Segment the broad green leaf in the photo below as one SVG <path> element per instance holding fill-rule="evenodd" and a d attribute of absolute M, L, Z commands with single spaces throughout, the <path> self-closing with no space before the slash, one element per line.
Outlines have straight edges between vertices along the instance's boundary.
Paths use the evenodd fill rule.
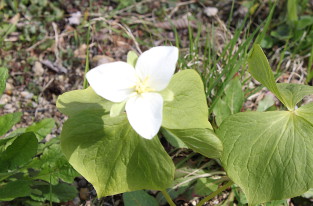
<path fill-rule="evenodd" d="M 296 110 L 295 109 L 295 113 L 299 116 L 303 117 L 305 120 L 309 122 L 313 125 L 313 102 L 309 103 L 301 107 Z"/>
<path fill-rule="evenodd" d="M 188 146 L 174 134 L 167 129 L 165 128 L 161 128 L 161 132 L 169 143 L 174 147 L 179 148 L 188 148 Z"/>
<path fill-rule="evenodd" d="M 225 119 L 232 114 L 234 114 L 240 112 L 244 101 L 244 94 L 242 90 L 242 86 L 240 82 L 238 77 L 235 77 L 235 78 L 231 80 L 224 90 L 225 96 L 217 101 L 216 105 L 213 110 L 213 112 L 215 116 L 215 121 L 218 127 L 222 122 Z"/>
<path fill-rule="evenodd" d="M 51 138 L 48 142 L 44 142 L 44 144 L 40 144 L 38 145 L 38 149 L 37 154 L 42 154 L 44 150 L 50 147 L 55 144 L 58 144 L 56 145 L 60 144 L 60 140 L 59 136 L 57 137 Z"/>
<path fill-rule="evenodd" d="M 313 120 L 308 111 L 312 104 L 303 109 L 299 109 L 294 112 L 288 111 L 262 112 L 248 112 L 235 114 L 226 119 L 217 131 L 217 134 L 222 141 L 224 149 L 221 160 L 224 167 L 228 175 L 245 193 L 249 202 L 251 205 L 276 200 L 286 199 L 300 195 L 313 187 L 313 175 L 312 171 L 313 159 L 313 153 L 312 149 L 313 145 L 313 123 L 307 120 Z M 305 118 L 297 115 L 304 114 L 309 115 Z"/>
<path fill-rule="evenodd" d="M 31 194 L 31 198 L 35 200 L 44 202 L 45 201 L 50 201 L 50 197 L 51 197 L 51 201 L 56 203 L 65 202 L 72 200 L 76 197 L 78 192 L 77 190 L 74 186 L 64 183 L 60 183 L 57 185 L 53 185 L 51 186 L 47 183 L 42 182 L 39 184 L 33 185 L 32 188 L 36 188 L 35 189 L 40 191 L 40 193 L 33 193 Z M 51 188 L 51 193 L 50 190 L 50 186 Z"/>
<path fill-rule="evenodd" d="M 0 117 L 0 136 L 1 136 L 7 133 L 15 124 L 19 122 L 22 115 L 22 113 L 20 112 L 15 112 L 17 113 L 12 113 L 1 116 Z"/>
<path fill-rule="evenodd" d="M 77 90 L 69 92 L 67 92 L 58 97 L 57 103 L 57 107 L 60 111 L 66 115 L 71 116 L 77 113 L 84 112 L 88 112 L 89 110 L 93 110 L 95 109 L 103 112 L 104 110 L 108 114 L 113 103 L 104 99 L 96 94 L 91 87 L 86 88 L 88 89 L 82 90 Z"/>
<path fill-rule="evenodd" d="M 0 153 L 2 153 L 6 148 L 12 144 L 18 135 L 17 133 L 17 135 L 10 137 L 0 138 Z"/>
<path fill-rule="evenodd" d="M 308 15 L 306 16 L 301 16 L 298 22 L 297 23 L 297 29 L 299 30 L 303 30 L 307 27 L 312 25 L 313 23 L 313 16 Z"/>
<path fill-rule="evenodd" d="M 267 87 L 271 92 L 275 94 L 278 99 L 290 110 L 293 111 L 297 103 L 303 99 L 307 95 L 313 94 L 313 87 L 305 85 L 295 84 L 288 84 L 284 83 L 276 84 L 274 77 L 269 64 L 265 55 L 259 45 L 254 45 L 252 52 L 249 58 L 248 57 L 249 71 L 253 77 Z"/>
<path fill-rule="evenodd" d="M 0 160 L 0 172 L 6 172 L 6 171 L 15 169 L 31 160 L 33 156 L 35 156 L 37 152 L 38 142 L 36 137 L 35 134 L 31 133 L 24 133 L 16 138 L 12 144 L 6 148 L 6 150 L 1 153 Z"/>
<path fill-rule="evenodd" d="M 210 194 L 218 189 L 218 183 L 217 185 L 216 180 L 209 178 L 199 178 L 196 183 L 195 188 L 195 194 L 201 196 L 206 196 Z"/>
<path fill-rule="evenodd" d="M 55 123 L 54 119 L 50 118 L 46 118 L 48 119 L 44 119 L 39 122 L 35 123 L 30 126 L 26 128 L 25 132 L 34 132 L 36 135 L 39 141 L 46 137 L 47 135 L 51 133 L 53 128 L 55 127 Z"/>
<path fill-rule="evenodd" d="M 30 181 L 18 180 L 14 181 L 11 181 L 0 185 L 0 201 L 10 201 L 16 198 L 21 197 L 29 196 L 31 192 L 30 183 Z"/>
<path fill-rule="evenodd" d="M 242 90 L 242 86 L 240 81 L 238 77 L 236 75 L 236 77 L 232 79 L 226 87 L 224 91 L 225 93 L 225 100 L 230 110 L 231 114 L 234 114 L 240 112 L 243 104 L 244 102 L 244 94 Z"/>
<path fill-rule="evenodd" d="M 127 120 L 125 115 L 121 115 L 115 118 L 110 118 L 103 109 L 101 111 L 101 105 L 93 104 L 93 109 L 86 112 L 80 113 L 70 118 L 64 124 L 61 136 L 61 142 L 62 150 L 73 167 L 90 182 L 92 183 L 96 190 L 99 197 L 137 190 L 144 189 L 162 190 L 168 187 L 172 182 L 175 168 L 172 161 L 160 143 L 158 138 L 154 138 L 150 140 L 142 138 L 133 130 Z"/>
<path fill-rule="evenodd" d="M 31 126 L 24 128 L 19 128 L 11 132 L 7 137 L 13 137 L 20 134 L 27 132 L 31 132 L 35 133 L 35 134 L 39 142 L 49 134 L 51 133 L 53 128 L 55 127 L 55 123 L 54 119 L 50 118 L 48 118 L 32 124 Z"/>
<path fill-rule="evenodd" d="M 215 114 L 215 121 L 218 127 L 229 115 L 230 117 L 231 113 L 230 109 L 226 103 L 221 97 L 217 102 L 213 110 L 214 116 Z"/>
<path fill-rule="evenodd" d="M 275 79 L 270 66 L 267 59 L 260 46 L 256 44 L 256 45 L 253 46 L 251 55 L 249 56 L 248 61 L 248 65 L 249 65 L 248 69 L 251 75 L 257 80 L 270 90 L 273 94 L 275 94 L 277 98 L 281 100 L 288 108 L 293 108 L 288 106 L 290 105 L 286 105 L 284 99 L 282 98 L 278 89 L 275 82 Z"/>
<path fill-rule="evenodd" d="M 115 103 L 113 104 L 110 111 L 110 117 L 115 117 L 121 114 L 125 109 L 125 107 L 126 101 L 118 103 Z"/>
<path fill-rule="evenodd" d="M 133 205 L 140 206 L 157 206 L 159 205 L 155 198 L 150 195 L 146 192 L 142 190 L 137 190 L 139 191 L 128 192 L 123 194 L 123 201 L 125 206 L 135 206 Z"/>
<path fill-rule="evenodd" d="M 1 67 L 0 68 L 0 96 L 1 96 L 6 86 L 6 81 L 8 77 L 8 72 L 7 68 Z"/>
<path fill-rule="evenodd" d="M 166 128 L 175 129 L 205 128 L 212 128 L 208 120 L 208 108 L 205 95 L 203 83 L 199 74 L 195 71 L 190 69 L 181 71 L 174 75 L 169 84 L 168 89 L 172 91 L 174 95 L 174 101 L 165 101 L 163 109 L 163 119 L 162 126 Z"/>
<path fill-rule="evenodd" d="M 274 95 L 270 93 L 268 94 L 266 94 L 264 98 L 260 101 L 259 100 L 258 106 L 256 111 L 262 112 L 265 111 L 275 104 Z"/>
<path fill-rule="evenodd" d="M 277 86 L 280 92 L 281 96 L 286 100 L 287 104 L 294 108 L 298 102 L 299 103 L 305 96 L 313 94 L 313 87 L 311 86 L 306 85 L 296 84 L 278 83 Z"/>
<path fill-rule="evenodd" d="M 138 57 L 138 55 L 133 51 L 129 51 L 127 55 L 127 63 L 133 66 L 134 67 L 135 67 Z"/>
<path fill-rule="evenodd" d="M 38 174 L 36 174 L 35 178 L 38 179 L 44 180 L 54 185 L 58 184 L 60 178 L 63 182 L 72 183 L 75 177 L 80 176 L 72 167 L 68 162 L 62 152 L 59 144 L 54 144 L 49 147 L 45 148 L 42 155 L 38 157 L 33 160 L 29 167 L 36 169 L 40 171 Z"/>
<path fill-rule="evenodd" d="M 222 150 L 223 149 L 222 144 L 220 140 L 214 133 L 212 130 L 205 128 L 196 128 L 194 129 L 167 129 L 170 133 L 174 134 L 177 137 L 186 145 L 192 150 L 210 158 L 218 158 L 221 156 Z"/>

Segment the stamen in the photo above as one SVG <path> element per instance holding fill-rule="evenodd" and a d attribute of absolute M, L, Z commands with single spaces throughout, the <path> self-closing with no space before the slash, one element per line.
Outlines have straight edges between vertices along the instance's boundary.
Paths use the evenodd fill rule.
<path fill-rule="evenodd" d="M 152 91 L 152 90 L 148 85 L 147 87 L 147 82 L 148 78 L 145 78 L 143 81 L 139 80 L 138 81 L 135 87 L 135 89 L 138 95 L 139 94 L 143 94 L 141 93 Z"/>

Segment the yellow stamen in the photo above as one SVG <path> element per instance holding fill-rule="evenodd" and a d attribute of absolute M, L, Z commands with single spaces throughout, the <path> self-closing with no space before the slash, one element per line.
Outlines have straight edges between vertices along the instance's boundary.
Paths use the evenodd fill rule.
<path fill-rule="evenodd" d="M 146 79 L 142 81 L 140 80 L 138 80 L 137 85 L 136 83 L 135 89 L 137 93 L 137 94 L 141 94 L 147 92 L 153 91 L 147 84 L 148 77 L 147 79 L 146 77 Z"/>

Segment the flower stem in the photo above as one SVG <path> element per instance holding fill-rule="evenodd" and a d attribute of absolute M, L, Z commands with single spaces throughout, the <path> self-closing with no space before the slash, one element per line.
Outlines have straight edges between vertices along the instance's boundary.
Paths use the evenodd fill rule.
<path fill-rule="evenodd" d="M 201 206 L 205 204 L 206 202 L 210 200 L 216 196 L 220 193 L 227 189 L 229 187 L 233 184 L 234 184 L 233 181 L 229 181 L 228 183 L 219 188 L 208 196 L 201 200 L 196 206 Z"/>
<path fill-rule="evenodd" d="M 165 198 L 169 204 L 171 206 L 176 206 L 174 202 L 172 200 L 170 196 L 167 192 L 166 190 L 163 190 L 161 191 Z"/>

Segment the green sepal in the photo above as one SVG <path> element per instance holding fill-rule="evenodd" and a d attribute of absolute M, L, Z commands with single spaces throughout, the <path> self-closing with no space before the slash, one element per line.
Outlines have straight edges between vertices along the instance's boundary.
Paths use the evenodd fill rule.
<path fill-rule="evenodd" d="M 169 102 L 174 100 L 174 92 L 168 88 L 167 88 L 163 90 L 159 93 L 161 94 L 164 101 L 168 101 Z"/>
<path fill-rule="evenodd" d="M 126 102 L 127 101 L 125 101 L 118 103 L 114 103 L 111 108 L 110 111 L 110 117 L 114 117 L 119 116 L 123 111 L 124 113 Z"/>
<path fill-rule="evenodd" d="M 131 65 L 135 68 L 136 63 L 138 59 L 138 55 L 133 51 L 129 51 L 127 55 L 127 63 Z"/>

